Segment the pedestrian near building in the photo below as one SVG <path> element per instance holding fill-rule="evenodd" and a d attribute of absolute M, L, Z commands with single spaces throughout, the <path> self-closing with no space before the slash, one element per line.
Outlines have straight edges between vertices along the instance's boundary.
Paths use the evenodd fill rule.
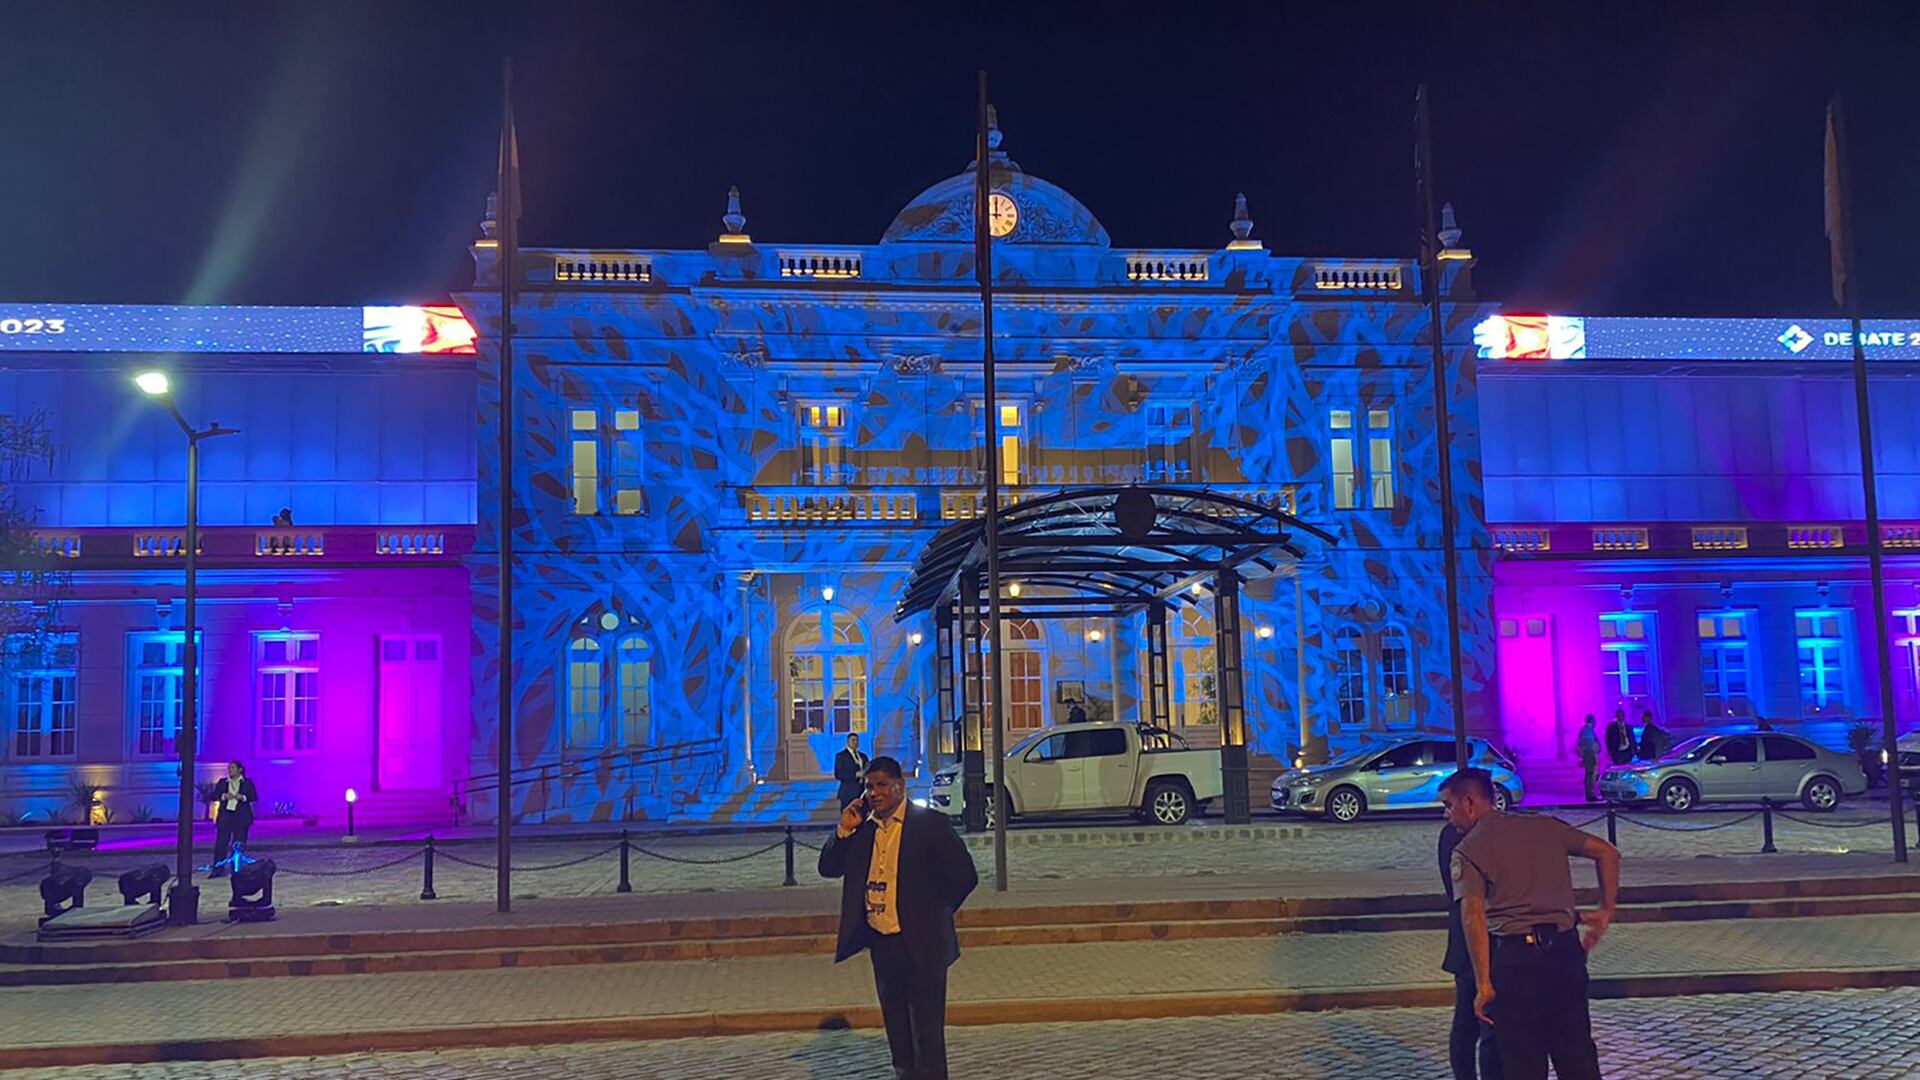
<path fill-rule="evenodd" d="M 1595 727 L 1596 719 L 1593 714 L 1587 714 L 1577 742 L 1577 747 L 1583 770 L 1585 799 L 1590 803 L 1598 800 L 1597 782 L 1598 762 L 1601 751 L 1601 744 Z"/>
<path fill-rule="evenodd" d="M 1449 1037 L 1449 1058 L 1454 1080 L 1503 1080 L 1495 1032 L 1476 1015 L 1474 973 L 1465 942 L 1459 907 L 1455 904 L 1451 864 L 1453 852 L 1465 834 L 1449 822 L 1441 828 L 1438 844 L 1439 871 L 1449 900 L 1447 946 L 1442 968 L 1454 977 L 1456 993 Z"/>
<path fill-rule="evenodd" d="M 1610 763 L 1617 766 L 1629 763 L 1633 757 L 1635 742 L 1631 728 L 1627 721 L 1624 708 L 1617 708 L 1613 719 L 1606 730 L 1606 747 Z"/>
<path fill-rule="evenodd" d="M 823 877 L 843 879 L 836 964 L 864 950 L 869 952 L 896 1080 L 944 1080 L 948 1075 L 944 1032 L 947 970 L 960 955 L 953 915 L 978 883 L 973 858 L 941 813 L 911 805 L 906 798 L 900 763 L 883 755 L 867 762 L 865 795 L 844 807 L 835 832 L 822 847 L 817 868 Z"/>
<path fill-rule="evenodd" d="M 258 799 L 257 790 L 252 780 L 244 775 L 244 763 L 236 760 L 229 763 L 227 777 L 217 783 L 217 798 L 213 801 L 216 827 L 216 851 L 211 876 L 225 876 L 235 845 L 245 845 L 255 814 L 255 805 Z"/>
<path fill-rule="evenodd" d="M 1613 922 L 1617 900 L 1619 857 L 1614 846 L 1553 817 L 1502 813 L 1494 809 L 1492 779 L 1484 770 L 1468 769 L 1453 774 L 1440 788 L 1449 823 L 1466 834 L 1453 851 L 1450 872 L 1475 981 L 1475 1014 L 1493 1025 L 1505 1080 L 1546 1080 L 1549 1061 L 1558 1080 L 1596 1080 L 1601 1076 L 1589 1016 L 1587 956 Z M 1602 895 L 1599 909 L 1576 913 L 1569 855 L 1594 861 Z"/>
<path fill-rule="evenodd" d="M 1671 737 L 1658 723 L 1650 709 L 1643 712 L 1643 720 L 1638 747 L 1638 754 L 1641 759 L 1651 761 L 1658 760 L 1671 745 Z"/>
<path fill-rule="evenodd" d="M 868 763 L 868 757 L 860 750 L 858 733 L 852 733 L 847 736 L 845 747 L 835 755 L 834 776 L 838 784 L 838 804 L 843 808 L 863 795 L 864 789 L 864 776 Z"/>

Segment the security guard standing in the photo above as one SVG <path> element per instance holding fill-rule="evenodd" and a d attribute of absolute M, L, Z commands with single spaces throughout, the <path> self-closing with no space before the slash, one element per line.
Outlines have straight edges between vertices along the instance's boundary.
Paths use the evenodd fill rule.
<path fill-rule="evenodd" d="M 1597 1080 L 1601 1075 L 1588 1012 L 1586 956 L 1609 928 L 1616 911 L 1620 856 L 1612 845 L 1549 816 L 1505 814 L 1494 809 L 1492 777 L 1483 769 L 1463 769 L 1440 786 L 1448 821 L 1465 834 L 1453 852 L 1451 874 L 1476 983 L 1475 1012 L 1494 1027 L 1505 1080 L 1546 1080 L 1550 1060 L 1558 1080 Z M 1603 898 L 1599 910 L 1575 912 L 1569 855 L 1594 861 Z"/>

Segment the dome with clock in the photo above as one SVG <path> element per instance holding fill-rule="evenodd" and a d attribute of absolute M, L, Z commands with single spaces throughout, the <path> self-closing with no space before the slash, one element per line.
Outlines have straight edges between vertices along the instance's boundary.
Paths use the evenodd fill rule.
<path fill-rule="evenodd" d="M 989 226 L 996 241 L 1031 244 L 1111 246 L 1108 234 L 1091 212 L 1073 196 L 1057 186 L 1023 171 L 1001 147 L 1002 136 L 992 106 L 988 110 L 989 178 L 990 183 Z M 881 241 L 973 243 L 976 160 L 960 174 L 936 183 L 919 194 L 897 214 Z"/>

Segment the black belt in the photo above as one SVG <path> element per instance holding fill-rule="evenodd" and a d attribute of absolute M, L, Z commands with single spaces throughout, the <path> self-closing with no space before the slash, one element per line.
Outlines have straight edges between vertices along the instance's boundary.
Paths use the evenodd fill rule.
<path fill-rule="evenodd" d="M 1495 946 L 1517 947 L 1521 945 L 1539 947 L 1547 947 L 1559 940 L 1578 932 L 1574 929 L 1562 929 L 1553 924 L 1539 924 L 1511 934 L 1494 934 L 1491 939 Z"/>

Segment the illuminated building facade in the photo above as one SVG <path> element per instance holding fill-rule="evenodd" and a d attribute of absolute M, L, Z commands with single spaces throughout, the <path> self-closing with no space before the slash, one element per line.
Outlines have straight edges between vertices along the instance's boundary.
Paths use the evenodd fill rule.
<path fill-rule="evenodd" d="M 514 806 L 522 820 L 768 820 L 823 804 L 833 753 L 849 734 L 923 772 L 953 754 L 951 717 L 940 716 L 933 623 L 893 618 L 914 560 L 943 524 L 981 514 L 983 410 L 998 409 L 1008 498 L 1117 483 L 1204 488 L 1286 509 L 1336 536 L 1291 575 L 1248 582 L 1241 597 L 1254 774 L 1379 738 L 1451 731 L 1428 319 L 1411 261 L 1278 256 L 1264 248 L 1242 203 L 1212 248 L 1118 249 L 1087 206 L 1016 165 L 995 143 L 992 172 L 1000 400 L 983 400 L 970 168 L 914 196 L 872 245 L 787 244 L 752 238 L 737 198 L 705 250 L 522 250 L 514 357 Z M 105 785 L 117 817 L 172 808 L 171 718 L 177 717 L 183 455 L 178 429 L 126 382 L 165 353 L 186 415 L 243 429 L 205 449 L 203 762 L 246 759 L 267 800 L 334 817 L 344 788 L 358 788 L 362 815 L 442 819 L 456 795 L 476 821 L 492 817 L 491 799 L 462 789 L 497 763 L 498 261 L 489 223 L 473 248 L 477 284 L 452 310 L 0 307 L 0 413 L 46 416 L 56 457 L 9 485 L 74 580 L 35 664 L 9 664 L 0 811 L 62 811 L 73 779 Z M 1513 747 L 1532 788 L 1565 792 L 1581 715 L 1651 709 L 1672 732 L 1764 718 L 1843 746 L 1848 723 L 1878 717 L 1868 631 L 1891 620 L 1903 727 L 1920 704 L 1920 444 L 1914 430 L 1920 338 L 1904 325 L 1869 323 L 1893 611 L 1868 605 L 1845 328 L 1829 321 L 1612 319 L 1498 314 L 1470 292 L 1471 257 L 1449 223 L 1441 265 L 1460 538 L 1467 727 Z M 1145 630 L 1139 623 L 1043 621 L 1008 626 L 1001 706 L 1014 737 L 1072 716 L 1141 718 Z M 1202 606 L 1171 629 L 1172 723 L 1192 744 L 1217 744 L 1212 626 Z"/>

